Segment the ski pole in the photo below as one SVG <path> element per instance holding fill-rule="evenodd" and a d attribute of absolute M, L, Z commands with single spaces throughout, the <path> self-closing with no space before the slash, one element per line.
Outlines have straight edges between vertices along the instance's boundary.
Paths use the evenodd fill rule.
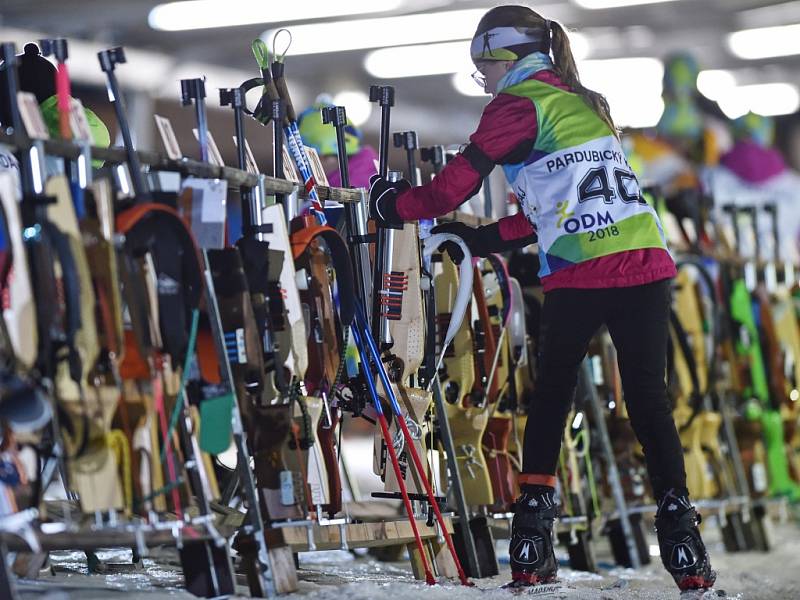
<path fill-rule="evenodd" d="M 378 174 L 385 179 L 388 175 L 388 158 L 389 136 L 391 108 L 394 104 L 394 88 L 390 86 L 383 86 L 371 85 L 369 91 L 369 101 L 378 103 L 381 109 L 381 118 L 379 148 L 379 169 Z M 375 261 L 373 267 L 373 288 L 374 300 L 371 313 L 373 317 L 371 321 L 373 337 L 385 342 L 382 336 L 385 329 L 381 313 L 380 294 L 376 292 L 383 288 L 383 266 L 385 259 L 387 240 L 389 233 L 384 227 L 378 227 L 376 232 L 375 255 Z"/>
<path fill-rule="evenodd" d="M 72 131 L 70 119 L 71 107 L 71 85 L 67 66 L 68 50 L 67 40 L 60 38 L 54 39 L 43 39 L 39 41 L 43 56 L 53 55 L 58 63 L 55 78 L 60 135 L 64 141 L 75 140 L 81 148 L 81 152 L 76 159 L 64 159 L 65 171 L 69 176 L 71 193 L 77 218 L 81 220 L 86 216 L 85 199 L 85 190 L 91 183 L 92 178 L 91 157 L 91 139 L 76 139 Z"/>
<path fill-rule="evenodd" d="M 344 213 L 354 272 L 358 289 L 361 290 L 361 301 L 365 306 L 371 300 L 371 283 L 368 276 L 370 269 L 370 258 L 365 236 L 366 229 L 366 220 L 363 203 L 346 203 Z M 343 188 L 350 188 L 349 168 L 346 148 L 344 128 L 347 123 L 346 109 L 342 106 L 322 107 L 322 117 L 323 123 L 332 125 L 336 133 L 339 169 Z"/>
<path fill-rule="evenodd" d="M 304 188 L 311 203 L 311 210 L 321 225 L 327 224 L 324 207 L 316 191 L 316 182 L 305 151 L 296 121 L 296 116 L 283 75 L 284 69 L 283 56 L 277 57 L 270 65 L 269 52 L 264 41 L 256 38 L 252 44 L 252 50 L 261 72 L 264 89 L 261 103 L 254 116 L 264 125 L 272 118 L 277 128 L 282 128 L 287 148 L 303 180 Z M 282 119 L 274 121 L 277 111 L 274 101 L 283 100 L 285 112 Z M 276 158 L 282 151 L 282 144 L 273 148 Z M 274 104 L 269 108 L 263 108 L 264 99 Z M 275 177 L 281 177 L 282 173 L 276 170 Z M 275 141 L 280 139 L 276 132 Z M 280 164 L 280 158 L 274 164 Z"/>
<path fill-rule="evenodd" d="M 114 107 L 127 158 L 132 183 L 137 202 L 143 202 L 150 198 L 142 171 L 141 164 L 133 144 L 124 99 L 121 94 L 115 72 L 116 65 L 127 62 L 122 46 L 109 49 L 98 52 L 98 58 L 101 68 L 106 74 L 108 96 Z"/>
<path fill-rule="evenodd" d="M 204 78 L 194 78 L 192 79 L 183 79 L 180 81 L 181 89 L 181 102 L 183 106 L 188 106 L 194 103 L 195 107 L 198 135 L 198 141 L 200 148 L 201 162 L 208 162 L 209 158 L 208 151 L 208 136 L 207 121 L 205 105 L 205 100 L 206 95 Z"/>
<path fill-rule="evenodd" d="M 406 486 L 401 472 L 392 437 L 389 431 L 388 424 L 373 380 L 368 357 L 365 351 L 362 337 L 359 329 L 364 323 L 360 320 L 358 324 L 354 324 L 351 328 L 359 355 L 365 381 L 376 411 L 377 417 L 395 475 L 399 485 L 403 501 L 413 533 L 425 574 L 427 584 L 432 585 L 436 583 L 421 539 Z M 362 309 L 357 305 L 357 315 Z M 367 329 L 366 336 L 370 334 Z"/>
<path fill-rule="evenodd" d="M 439 506 L 415 446 L 414 441 L 405 419 L 382 362 L 380 353 L 374 340 L 369 333 L 365 316 L 361 307 L 356 305 L 356 319 L 359 327 L 364 333 L 366 344 L 385 392 L 390 402 L 396 420 L 403 433 L 409 453 L 425 488 L 429 503 L 433 509 L 446 544 L 456 566 L 460 581 L 464 585 L 472 585 L 466 577 L 447 528 Z"/>

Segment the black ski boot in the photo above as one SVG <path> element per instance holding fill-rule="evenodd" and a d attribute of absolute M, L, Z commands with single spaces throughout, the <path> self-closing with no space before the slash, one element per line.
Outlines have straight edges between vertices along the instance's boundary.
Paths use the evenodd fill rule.
<path fill-rule="evenodd" d="M 686 493 L 677 493 L 670 489 L 659 504 L 655 524 L 662 563 L 682 591 L 710 589 L 716 580 L 716 572 L 712 570 L 708 555 L 697 526 L 702 520 L 690 502 Z"/>
<path fill-rule="evenodd" d="M 554 522 L 558 515 L 557 506 L 553 496 L 552 488 L 546 488 L 547 491 L 523 492 L 516 502 L 509 550 L 512 575 L 512 582 L 504 587 L 511 588 L 522 587 L 555 582 L 557 573 L 557 564 L 553 550 L 552 535 Z"/>

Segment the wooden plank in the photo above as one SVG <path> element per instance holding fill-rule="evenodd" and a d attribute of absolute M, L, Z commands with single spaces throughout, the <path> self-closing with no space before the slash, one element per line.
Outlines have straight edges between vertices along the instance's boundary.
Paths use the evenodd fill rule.
<path fill-rule="evenodd" d="M 294 592 L 298 590 L 298 578 L 292 551 L 288 546 L 281 547 L 269 547 L 268 552 L 275 587 L 278 594 L 282 594 Z"/>
<path fill-rule="evenodd" d="M 413 543 L 414 538 L 410 523 L 406 520 L 397 520 L 368 523 L 354 523 L 342 525 L 319 525 L 315 523 L 311 525 L 316 550 L 330 550 L 342 548 L 341 527 L 345 529 L 345 540 L 348 547 L 374 547 L 390 545 L 400 545 Z M 303 552 L 309 550 L 308 537 L 308 527 L 302 526 L 271 528 L 266 531 L 268 546 L 285 544 L 291 547 L 292 552 Z M 417 525 L 422 538 L 437 538 L 436 528 L 427 526 L 424 519 L 417 519 Z M 450 517 L 445 517 L 448 532 L 452 533 L 453 529 Z"/>
<path fill-rule="evenodd" d="M 416 543 L 410 543 L 405 545 L 409 556 L 410 563 L 415 579 L 425 581 L 426 579 L 422 556 L 417 547 Z M 426 548 L 426 557 L 430 564 L 430 555 Z"/>
<path fill-rule="evenodd" d="M 437 575 L 441 577 L 445 577 L 449 579 L 459 579 L 458 570 L 455 562 L 445 542 L 434 537 L 427 542 L 430 546 L 436 571 Z"/>
<path fill-rule="evenodd" d="M 231 167 L 221 167 L 187 158 L 173 160 L 158 152 L 143 150 L 138 150 L 137 154 L 141 163 L 150 166 L 152 170 L 161 170 L 178 172 L 185 176 L 191 175 L 196 177 L 225 179 L 234 188 L 242 186 L 253 187 L 257 185 L 258 179 L 256 175 Z M 322 200 L 328 199 L 342 203 L 359 202 L 361 198 L 361 191 L 356 189 L 347 189 L 318 186 L 317 191 Z M 44 140 L 44 149 L 46 154 L 76 160 L 82 151 L 78 145 L 60 140 Z M 105 148 L 91 147 L 92 158 L 115 164 L 126 163 L 127 157 L 124 148 L 118 147 Z M 296 183 L 280 178 L 266 176 L 265 185 L 267 194 L 291 194 L 298 188 Z M 30 148 L 31 142 L 21 135 L 13 136 L 0 131 L 0 143 L 12 149 L 25 149 Z M 300 197 L 307 197 L 305 190 L 301 188 L 297 191 Z"/>

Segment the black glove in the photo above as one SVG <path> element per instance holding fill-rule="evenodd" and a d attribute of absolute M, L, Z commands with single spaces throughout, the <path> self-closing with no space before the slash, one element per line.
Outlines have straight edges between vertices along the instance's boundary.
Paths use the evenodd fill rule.
<path fill-rule="evenodd" d="M 396 201 L 399 194 L 411 188 L 411 184 L 405 178 L 397 182 L 390 182 L 376 174 L 371 177 L 370 181 L 369 204 L 369 215 L 375 222 L 378 227 L 401 229 L 403 225 L 403 220 L 396 211 Z"/>
<path fill-rule="evenodd" d="M 448 222 L 436 226 L 431 229 L 431 234 L 442 233 L 446 233 L 455 235 L 463 239 L 473 256 L 485 256 L 485 253 L 480 254 L 479 228 L 474 228 L 466 225 L 460 222 Z M 439 249 L 448 253 L 452 261 L 456 264 L 460 264 L 464 257 L 463 251 L 459 245 L 454 242 L 446 242 L 441 245 Z"/>
<path fill-rule="evenodd" d="M 459 222 L 447 222 L 432 228 L 431 233 L 450 233 L 461 237 L 465 242 L 473 257 L 485 257 L 490 253 L 503 252 L 526 246 L 537 241 L 537 235 L 533 235 L 513 240 L 503 240 L 500 234 L 499 223 L 497 222 L 475 228 L 471 227 Z M 459 264 L 463 258 L 463 253 L 460 246 L 452 242 L 447 242 L 441 245 L 443 250 L 447 251 L 454 263 Z"/>

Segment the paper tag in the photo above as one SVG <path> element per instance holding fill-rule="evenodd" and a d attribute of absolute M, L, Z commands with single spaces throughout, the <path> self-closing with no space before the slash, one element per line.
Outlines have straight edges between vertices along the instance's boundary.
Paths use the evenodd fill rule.
<path fill-rule="evenodd" d="M 154 119 L 167 155 L 171 159 L 176 160 L 180 160 L 183 156 L 171 123 L 168 118 L 155 114 Z"/>
<path fill-rule="evenodd" d="M 21 91 L 17 93 L 17 101 L 21 118 L 28 135 L 30 138 L 44 140 L 50 139 L 49 133 L 43 119 L 39 105 L 33 93 Z"/>
<path fill-rule="evenodd" d="M 70 126 L 72 133 L 74 139 L 88 142 L 92 142 L 93 138 L 83 104 L 78 98 L 70 98 Z"/>
<path fill-rule="evenodd" d="M 302 183 L 293 161 L 285 145 L 282 149 L 284 178 L 299 184 Z"/>
<path fill-rule="evenodd" d="M 306 154 L 308 157 L 312 172 L 317 183 L 322 186 L 329 187 L 328 180 L 319 156 L 315 148 L 305 146 Z"/>
<path fill-rule="evenodd" d="M 247 172 L 255 175 L 259 175 L 259 169 L 254 157 L 252 150 L 249 144 L 245 138 L 244 142 L 245 164 Z M 238 146 L 238 139 L 235 135 L 231 137 L 233 137 L 234 143 Z"/>
<path fill-rule="evenodd" d="M 205 179 L 189 177 L 183 181 L 180 194 L 183 214 L 191 220 L 191 228 L 198 244 L 202 248 L 224 248 L 224 233 L 226 213 L 227 189 L 227 181 L 219 179 Z M 188 195 L 184 193 L 188 190 L 192 192 Z"/>
<path fill-rule="evenodd" d="M 766 470 L 763 464 L 759 462 L 757 462 L 752 465 L 751 474 L 752 472 L 753 486 L 755 492 L 763 492 L 767 490 L 768 486 L 768 480 Z"/>
<path fill-rule="evenodd" d="M 238 357 L 238 362 L 241 364 L 247 364 L 247 358 L 246 351 L 245 336 L 244 329 L 240 328 L 236 330 L 236 345 Z"/>
<path fill-rule="evenodd" d="M 291 506 L 295 504 L 294 483 L 294 479 L 292 471 L 285 470 L 280 472 L 280 490 L 281 504 L 285 506 Z"/>
<path fill-rule="evenodd" d="M 210 131 L 207 131 L 207 139 L 209 162 L 213 165 L 220 167 L 225 166 L 220 152 Z M 192 129 L 195 138 L 199 140 L 199 133 L 197 127 Z"/>

